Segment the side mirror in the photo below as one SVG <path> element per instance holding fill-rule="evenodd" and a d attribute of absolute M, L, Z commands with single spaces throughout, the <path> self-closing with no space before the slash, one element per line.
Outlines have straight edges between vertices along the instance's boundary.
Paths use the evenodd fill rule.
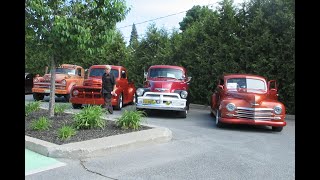
<path fill-rule="evenodd" d="M 121 78 L 125 78 L 124 79 L 126 78 L 126 74 L 124 70 L 122 70 L 121 73 Z"/>
<path fill-rule="evenodd" d="M 144 72 L 144 77 L 146 80 L 148 73 L 148 72 Z"/>
<path fill-rule="evenodd" d="M 187 82 L 190 82 L 192 78 L 190 75 L 187 79 Z"/>
<path fill-rule="evenodd" d="M 277 84 L 276 80 L 271 80 L 269 81 L 268 82 L 268 90 L 273 90 L 277 91 Z"/>
<path fill-rule="evenodd" d="M 225 88 L 221 85 L 219 85 L 217 86 L 218 90 L 223 90 Z"/>

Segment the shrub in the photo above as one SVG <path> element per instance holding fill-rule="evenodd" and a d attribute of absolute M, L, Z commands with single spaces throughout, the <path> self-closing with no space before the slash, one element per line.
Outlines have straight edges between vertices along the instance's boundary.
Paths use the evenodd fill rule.
<path fill-rule="evenodd" d="M 64 113 L 65 109 L 66 110 L 68 106 L 67 104 L 56 104 L 54 108 L 54 114 L 58 114 L 57 115 Z"/>
<path fill-rule="evenodd" d="M 25 105 L 25 116 L 28 116 L 31 112 L 38 111 L 40 108 L 40 101 L 33 101 L 35 102 L 31 102 Z"/>
<path fill-rule="evenodd" d="M 73 127 L 64 125 L 64 126 L 58 129 L 58 137 L 63 140 L 67 139 L 76 134 L 76 130 Z"/>
<path fill-rule="evenodd" d="M 105 125 L 105 119 L 104 121 L 101 117 L 104 112 L 105 114 L 105 109 L 101 108 L 103 107 L 90 105 L 86 107 L 85 107 L 78 113 L 74 115 L 74 125 L 76 129 L 85 129 L 97 127 L 104 129 Z"/>
<path fill-rule="evenodd" d="M 37 120 L 33 120 L 31 123 L 31 128 L 34 130 L 49 130 L 49 129 L 51 126 L 50 122 L 47 120 L 49 119 L 43 116 L 41 117 Z"/>
<path fill-rule="evenodd" d="M 146 116 L 145 112 L 143 111 L 129 110 L 131 111 L 125 110 L 121 117 L 119 118 L 117 118 L 116 122 L 117 126 L 122 127 L 120 128 L 126 129 L 130 128 L 136 130 L 140 127 L 142 119 L 142 118 Z"/>

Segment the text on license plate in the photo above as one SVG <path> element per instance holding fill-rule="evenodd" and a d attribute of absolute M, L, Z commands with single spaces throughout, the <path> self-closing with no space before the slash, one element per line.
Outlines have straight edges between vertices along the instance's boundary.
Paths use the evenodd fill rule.
<path fill-rule="evenodd" d="M 156 104 L 156 101 L 155 100 L 147 99 L 143 99 L 143 104 Z"/>
<path fill-rule="evenodd" d="M 48 90 L 45 90 L 45 93 L 50 93 L 50 89 L 46 89 Z"/>

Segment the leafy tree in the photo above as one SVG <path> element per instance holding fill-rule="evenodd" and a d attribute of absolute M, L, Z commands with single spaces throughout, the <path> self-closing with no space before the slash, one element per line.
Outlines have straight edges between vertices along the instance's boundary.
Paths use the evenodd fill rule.
<path fill-rule="evenodd" d="M 189 27 L 195 22 L 199 21 L 209 13 L 212 13 L 212 10 L 209 9 L 208 6 L 204 6 L 196 5 L 197 6 L 193 6 L 190 10 L 187 11 L 186 15 L 181 22 L 179 22 L 181 32 L 182 31 L 184 31 Z"/>
<path fill-rule="evenodd" d="M 26 0 L 25 10 L 26 18 L 26 29 L 27 35 L 33 40 L 42 48 L 47 49 L 51 63 L 51 81 L 49 109 L 49 113 L 50 117 L 54 116 L 55 92 L 55 65 L 60 63 L 64 57 L 74 53 L 89 54 L 100 53 L 105 49 L 101 48 L 107 43 L 111 43 L 115 33 L 115 27 L 116 23 L 124 19 L 129 10 L 123 0 L 69 0 L 71 1 L 63 0 Z"/>

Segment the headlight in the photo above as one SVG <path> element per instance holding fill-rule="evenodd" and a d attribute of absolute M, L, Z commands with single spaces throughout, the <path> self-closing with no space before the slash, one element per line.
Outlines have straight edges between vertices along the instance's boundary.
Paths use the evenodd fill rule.
<path fill-rule="evenodd" d="M 67 84 L 66 80 L 62 79 L 64 80 L 61 81 L 62 85 L 66 85 Z"/>
<path fill-rule="evenodd" d="M 79 93 L 79 91 L 77 90 L 75 90 L 71 93 L 75 96 L 77 96 Z"/>
<path fill-rule="evenodd" d="M 281 106 L 275 106 L 274 109 L 274 113 L 279 115 L 280 113 L 281 115 L 282 110 Z"/>
<path fill-rule="evenodd" d="M 188 93 L 187 91 L 181 91 L 180 95 L 182 96 L 180 97 L 185 99 L 187 97 Z"/>
<path fill-rule="evenodd" d="M 231 103 L 230 103 L 226 105 L 227 110 L 230 111 L 234 111 L 236 108 L 235 104 Z"/>
<path fill-rule="evenodd" d="M 143 88 L 139 88 L 136 90 L 136 94 L 139 96 L 142 96 L 144 92 L 144 89 Z"/>

